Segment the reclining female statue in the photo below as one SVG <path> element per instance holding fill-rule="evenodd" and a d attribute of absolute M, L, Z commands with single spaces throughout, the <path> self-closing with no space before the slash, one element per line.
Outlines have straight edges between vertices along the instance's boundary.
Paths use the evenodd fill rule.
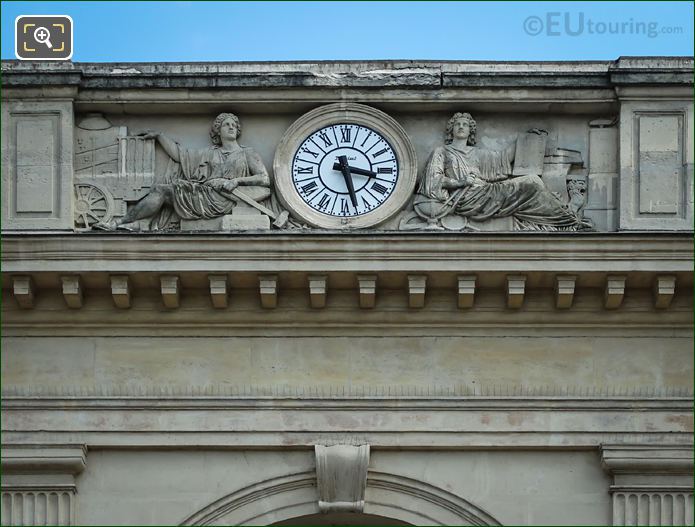
<path fill-rule="evenodd" d="M 236 204 L 236 199 L 231 193 L 238 187 L 243 187 L 243 194 L 258 202 L 270 197 L 270 178 L 259 155 L 251 148 L 239 145 L 237 141 L 241 130 L 238 118 L 232 113 L 221 113 L 213 121 L 210 133 L 213 146 L 200 150 L 186 149 L 162 133 L 150 132 L 145 134 L 145 138 L 155 138 L 172 160 L 180 165 L 180 174 L 168 183 L 154 184 L 148 193 L 129 210 L 123 218 L 106 223 L 95 224 L 96 229 L 113 230 L 123 225 L 158 214 L 165 205 L 170 206 L 179 218 L 188 220 L 216 218 L 230 213 Z"/>
<path fill-rule="evenodd" d="M 499 152 L 476 147 L 476 122 L 469 113 L 456 113 L 447 123 L 445 145 L 435 149 L 428 162 L 414 202 L 415 213 L 432 225 L 447 215 L 452 214 L 478 221 L 483 221 L 493 218 L 513 216 L 522 229 L 570 231 L 592 229 L 589 221 L 581 219 L 558 198 L 548 190 L 538 176 L 526 176 L 510 179 L 515 154 L 516 142 Z"/>

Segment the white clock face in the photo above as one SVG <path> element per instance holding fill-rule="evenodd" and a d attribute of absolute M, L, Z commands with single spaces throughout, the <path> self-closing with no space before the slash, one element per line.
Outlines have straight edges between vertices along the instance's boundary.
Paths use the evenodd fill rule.
<path fill-rule="evenodd" d="M 373 211 L 388 200 L 396 187 L 399 176 L 398 159 L 391 144 L 381 135 L 372 129 L 362 125 L 345 123 L 326 126 L 313 133 L 301 143 L 294 154 L 291 171 L 292 183 L 303 201 L 316 211 L 329 216 L 346 217 L 356 217 Z"/>

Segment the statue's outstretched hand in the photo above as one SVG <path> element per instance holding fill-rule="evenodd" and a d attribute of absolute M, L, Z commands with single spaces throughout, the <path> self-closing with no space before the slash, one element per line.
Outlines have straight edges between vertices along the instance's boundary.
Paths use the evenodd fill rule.
<path fill-rule="evenodd" d="M 161 133 L 151 130 L 146 130 L 135 135 L 144 139 L 157 139 L 157 138 L 160 134 Z"/>

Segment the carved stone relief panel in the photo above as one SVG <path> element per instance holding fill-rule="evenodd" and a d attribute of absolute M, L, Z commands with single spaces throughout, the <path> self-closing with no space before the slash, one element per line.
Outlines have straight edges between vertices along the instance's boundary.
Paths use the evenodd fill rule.
<path fill-rule="evenodd" d="M 499 150 L 491 150 L 477 146 L 477 123 L 469 113 L 455 113 L 446 125 L 445 144 L 435 149 L 428 160 L 413 202 L 413 213 L 405 216 L 400 223 L 401 230 L 480 230 L 473 222 L 484 224 L 490 220 L 509 219 L 513 221 L 500 229 L 558 231 L 592 230 L 592 222 L 584 219 L 582 213 L 586 200 L 586 178 L 583 172 L 570 174 L 571 168 L 583 166 L 582 156 L 579 152 L 549 145 L 546 131 L 534 128 L 518 136 L 516 141 Z"/>
<path fill-rule="evenodd" d="M 210 132 L 211 146 L 202 149 L 188 148 L 162 133 L 149 131 L 129 136 L 126 127 L 114 128 L 103 116 L 89 115 L 80 123 L 77 137 L 76 206 L 75 218 L 76 228 L 139 230 L 224 231 L 265 230 L 295 226 L 272 194 L 270 177 L 259 155 L 251 148 L 238 144 L 237 139 L 241 132 L 241 123 L 233 113 L 221 113 L 213 120 Z M 165 167 L 155 172 L 155 145 L 162 148 L 169 158 Z"/>

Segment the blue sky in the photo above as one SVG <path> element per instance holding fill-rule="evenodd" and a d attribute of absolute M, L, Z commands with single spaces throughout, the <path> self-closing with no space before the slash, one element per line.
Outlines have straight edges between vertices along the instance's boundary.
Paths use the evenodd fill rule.
<path fill-rule="evenodd" d="M 622 55 L 693 55 L 693 2 L 416 2 L 324 2 L 169 2 L 56 2 L 2 1 L 2 59 L 14 58 L 14 20 L 20 14 L 69 14 L 74 20 L 74 61 L 91 62 L 131 61 L 219 61 L 408 59 L 463 60 L 610 60 Z"/>

